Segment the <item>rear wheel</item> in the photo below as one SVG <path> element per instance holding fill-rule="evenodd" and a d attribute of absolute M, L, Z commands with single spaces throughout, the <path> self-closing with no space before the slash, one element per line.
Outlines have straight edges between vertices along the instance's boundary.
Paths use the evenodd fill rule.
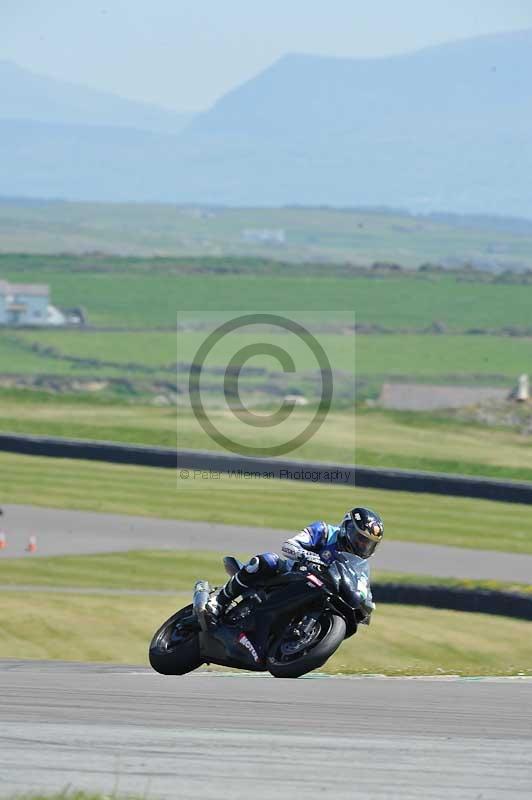
<path fill-rule="evenodd" d="M 183 675 L 199 667 L 202 663 L 199 645 L 199 625 L 190 605 L 176 613 L 163 624 L 155 634 L 150 644 L 149 653 L 149 658 L 152 668 L 160 674 L 169 675 Z"/>
<path fill-rule="evenodd" d="M 286 627 L 281 636 L 276 639 L 269 650 L 267 660 L 268 669 L 273 676 L 281 678 L 296 678 L 322 666 L 337 649 L 345 638 L 346 630 L 346 624 L 343 618 L 335 614 L 324 612 L 316 619 L 305 617 L 294 620 Z"/>

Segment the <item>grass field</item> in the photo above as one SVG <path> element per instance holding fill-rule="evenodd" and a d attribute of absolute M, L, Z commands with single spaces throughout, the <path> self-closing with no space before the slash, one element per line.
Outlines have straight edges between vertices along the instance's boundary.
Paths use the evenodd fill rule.
<path fill-rule="evenodd" d="M 353 336 L 320 334 L 316 337 L 327 353 L 334 369 L 354 372 L 362 379 L 406 376 L 436 382 L 463 381 L 468 378 L 491 377 L 498 381 L 505 377 L 511 386 L 518 374 L 532 370 L 532 338 L 515 338 L 498 336 L 358 335 L 353 343 Z M 207 336 L 207 332 L 166 332 L 111 333 L 56 331 L 41 331 L 5 335 L 0 341 L 0 372 L 7 372 L 14 368 L 18 372 L 57 372 L 71 374 L 74 367 L 58 358 L 37 355 L 28 349 L 35 343 L 42 348 L 53 348 L 58 356 L 71 356 L 116 363 L 119 367 L 115 370 L 103 367 L 75 367 L 78 373 L 113 375 L 129 373 L 131 364 L 157 369 L 172 368 L 178 360 L 190 364 Z M 260 333 L 260 341 L 280 346 L 292 355 L 299 372 L 317 371 L 316 359 L 306 344 L 290 335 Z M 225 366 L 233 354 L 243 346 L 257 342 L 257 333 L 228 336 L 213 351 L 206 365 Z M 250 365 L 272 371 L 279 371 L 279 363 L 267 355 L 254 357 Z"/>
<path fill-rule="evenodd" d="M 161 591 L 190 593 L 197 578 L 208 579 L 212 587 L 222 585 L 227 578 L 222 563 L 224 552 L 192 551 L 156 551 L 143 550 L 78 556 L 31 557 L 3 560 L 0 553 L 0 584 L 6 587 L 31 587 L 36 590 L 40 587 L 82 592 L 87 589 L 100 591 L 115 590 L 157 592 Z M 391 582 L 405 584 L 439 585 L 470 589 L 481 589 L 532 594 L 532 586 L 519 584 L 510 585 L 496 580 L 480 581 L 386 572 L 378 569 L 372 569 L 372 582 Z M 249 553 L 234 553 L 243 560 L 247 560 Z"/>
<path fill-rule="evenodd" d="M 239 480 L 226 476 L 208 480 L 177 480 L 174 471 L 58 459 L 17 456 L 4 453 L 0 455 L 0 468 L 2 472 L 2 502 L 148 516 L 172 519 L 185 519 L 297 530 L 313 519 L 339 520 L 347 508 L 359 502 L 379 510 L 386 519 L 388 539 L 451 545 L 462 547 L 532 553 L 532 507 L 468 499 L 373 490 L 355 490 L 343 487 L 259 479 Z M 493 525 L 495 520 L 504 520 L 505 538 L 501 540 L 499 524 Z"/>
<path fill-rule="evenodd" d="M 455 274 L 398 274 L 341 276 L 334 265 L 320 265 L 318 272 L 297 266 L 268 265 L 236 275 L 231 273 L 231 263 L 225 267 L 227 272 L 217 269 L 217 261 L 209 262 L 211 271 L 207 272 L 199 265 L 185 273 L 178 262 L 153 262 L 137 263 L 109 261 L 96 257 L 26 257 L 3 255 L 0 259 L 0 277 L 10 281 L 46 283 L 50 286 L 54 305 L 69 307 L 83 305 L 92 324 L 149 328 L 175 325 L 177 312 L 262 310 L 266 311 L 299 310 L 312 316 L 312 312 L 356 311 L 358 323 L 378 324 L 391 329 L 425 329 L 436 320 L 445 323 L 451 332 L 463 332 L 472 328 L 497 330 L 509 326 L 529 329 L 532 285 L 516 285 L 486 282 L 486 276 L 469 275 L 467 282 Z"/>
<path fill-rule="evenodd" d="M 330 413 L 323 426 L 309 442 L 295 450 L 292 456 L 308 460 L 470 474 L 513 479 L 532 480 L 532 438 L 517 431 L 490 428 L 451 420 L 443 415 L 415 412 L 384 412 L 362 407 L 355 411 Z M 159 408 L 134 404 L 93 402 L 76 396 L 53 398 L 47 394 L 16 390 L 0 392 L 0 429 L 4 431 L 175 447 L 177 442 L 180 448 L 216 450 L 220 447 L 209 438 L 189 411 L 170 407 Z M 216 425 L 230 436 L 259 447 L 271 443 L 267 431 L 244 426 L 231 414 L 213 409 L 210 415 Z M 312 412 L 298 408 L 282 431 L 292 436 L 308 424 Z"/>
<path fill-rule="evenodd" d="M 0 205 L 0 229 L 3 250 L 45 253 L 66 252 L 99 252 L 133 254 L 258 255 L 293 260 L 313 259 L 370 263 L 376 260 L 397 261 L 406 266 L 416 266 L 427 261 L 437 262 L 444 259 L 462 263 L 472 260 L 511 266 L 532 261 L 532 232 L 526 222 L 518 225 L 499 220 L 452 218 L 440 221 L 426 217 L 413 217 L 400 212 L 361 211 L 346 209 L 263 208 L 259 209 L 182 208 L 170 205 L 69 203 L 63 202 L 36 202 L 27 204 L 4 201 Z M 243 229 L 284 229 L 287 243 L 282 247 L 243 241 Z"/>
<path fill-rule="evenodd" d="M 77 378 L 87 375 L 95 379 L 101 378 L 124 377 L 127 371 L 125 367 L 112 368 L 99 366 L 79 368 L 63 360 L 50 358 L 31 351 L 31 349 L 20 344 L 20 340 L 3 330 L 0 334 L 0 372 L 6 375 L 48 375 L 65 376 Z"/>
<path fill-rule="evenodd" d="M 320 332 L 318 336 L 330 357 L 340 391 L 336 402 L 345 404 L 349 391 L 344 381 L 355 372 L 358 399 L 376 396 L 383 381 L 391 379 L 450 384 L 495 385 L 511 388 L 520 373 L 529 372 L 532 364 L 532 337 L 463 334 L 469 330 L 529 332 L 532 284 L 493 283 L 486 275 L 429 273 L 411 274 L 388 272 L 346 274 L 342 265 L 321 265 L 315 268 L 261 261 L 237 262 L 233 259 L 187 261 L 127 259 L 93 257 L 0 255 L 0 278 L 49 283 L 56 306 L 85 306 L 91 323 L 135 330 L 114 331 L 0 331 L 0 374 L 17 378 L 47 376 L 48 386 L 61 377 L 63 388 L 78 387 L 80 381 L 113 381 L 103 389 L 109 393 L 142 397 L 159 393 L 158 386 L 185 388 L 186 372 L 175 373 L 175 362 L 189 363 L 206 334 L 202 331 L 173 332 L 178 310 L 184 318 L 197 319 L 208 312 L 222 316 L 252 309 L 266 311 L 299 310 L 305 320 L 316 325 L 326 315 L 328 322 L 347 329 L 341 312 L 355 313 L 359 325 L 380 326 L 394 334 L 368 333 L 356 336 Z M 266 369 L 266 374 L 244 377 L 245 384 L 261 402 L 297 390 L 314 399 L 317 391 L 315 358 L 303 343 L 281 334 L 271 336 L 271 342 L 295 355 L 296 373 L 284 375 L 273 358 L 256 356 L 249 365 Z M 218 368 L 241 346 L 256 340 L 240 333 L 220 343 L 207 364 Z M 439 335 L 419 334 L 437 321 L 449 332 Z M 216 381 L 209 396 L 217 397 Z"/>
<path fill-rule="evenodd" d="M 529 371 L 532 364 L 532 338 L 491 335 L 462 335 L 467 330 L 529 329 L 532 285 L 491 284 L 485 276 L 431 273 L 410 274 L 382 273 L 345 276 L 336 265 L 320 265 L 318 272 L 295 265 L 256 262 L 246 266 L 228 260 L 193 263 L 150 260 L 0 255 L 0 277 L 16 280 L 45 282 L 51 285 L 53 303 L 62 306 L 85 305 L 92 323 L 137 328 L 133 331 L 0 331 L 0 373 L 16 380 L 46 376 L 49 387 L 57 376 L 63 389 L 80 387 L 80 381 L 105 382 L 99 390 L 113 396 L 152 397 L 164 387 L 186 389 L 186 372 L 175 373 L 175 362 L 189 363 L 206 334 L 202 331 L 173 332 L 177 311 L 193 320 L 209 311 L 225 315 L 252 309 L 270 311 L 301 309 L 303 317 L 316 325 L 325 311 L 329 322 L 342 326 L 342 311 L 355 312 L 358 323 L 383 326 L 395 334 L 349 335 L 318 333 L 332 362 L 340 392 L 334 396 L 338 408 L 353 394 L 345 382 L 355 372 L 357 398 L 376 397 L 383 382 L 389 379 L 512 387 L 518 374 Z M 315 358 L 303 343 L 281 334 L 269 336 L 260 336 L 294 355 L 297 373 L 284 375 L 272 357 L 255 357 L 249 365 L 266 369 L 266 374 L 243 378 L 248 390 L 254 392 L 254 402 L 272 402 L 273 395 L 301 391 L 313 401 L 317 391 Z M 245 334 L 238 334 L 220 343 L 207 362 L 212 367 L 222 366 L 236 349 L 252 341 Z M 434 335 L 396 332 L 424 330 L 435 321 L 445 324 L 450 334 Z M 219 376 L 210 388 L 212 403 L 219 394 Z M 232 274 L 231 269 L 243 269 L 242 274 Z M 168 331 L 153 330 L 167 325 Z"/>
<path fill-rule="evenodd" d="M 482 615 L 380 604 L 371 626 L 343 644 L 324 668 L 329 673 L 416 674 L 510 675 L 531 673 L 532 653 L 531 623 L 508 619 L 501 620 L 494 635 L 495 618 Z M 25 658 L 146 664 L 148 644 L 157 627 L 178 607 L 186 603 L 188 598 L 176 596 L 174 603 L 169 597 L 69 595 L 67 604 L 63 594 L 7 591 L 2 593 L 3 616 L 0 625 L 0 658 Z M 117 629 L 121 632 L 117 646 Z"/>

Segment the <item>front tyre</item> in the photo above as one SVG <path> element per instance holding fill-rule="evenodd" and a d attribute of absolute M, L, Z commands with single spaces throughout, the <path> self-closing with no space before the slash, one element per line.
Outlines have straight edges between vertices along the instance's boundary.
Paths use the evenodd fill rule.
<path fill-rule="evenodd" d="M 162 675 L 182 675 L 194 670 L 202 664 L 199 645 L 199 626 L 190 604 L 172 616 L 164 623 L 155 634 L 150 644 L 149 653 L 149 660 L 153 669 Z"/>
<path fill-rule="evenodd" d="M 308 618 L 292 620 L 270 647 L 267 658 L 268 669 L 274 677 L 285 678 L 296 678 L 322 666 L 337 649 L 345 638 L 346 630 L 346 624 L 343 618 L 329 612 L 324 612 L 318 618 L 313 626 L 309 628 Z"/>

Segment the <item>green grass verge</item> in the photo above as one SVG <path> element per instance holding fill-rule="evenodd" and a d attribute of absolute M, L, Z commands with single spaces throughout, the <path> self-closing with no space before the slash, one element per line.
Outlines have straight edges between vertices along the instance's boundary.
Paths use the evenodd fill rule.
<path fill-rule="evenodd" d="M 318 432 L 304 445 L 291 453 L 294 458 L 342 463 L 454 473 L 532 481 L 532 438 L 514 430 L 494 429 L 455 421 L 441 414 L 384 412 L 360 408 L 350 412 L 331 412 Z M 170 447 L 197 449 L 210 450 L 221 449 L 207 435 L 188 410 L 121 403 L 89 402 L 85 399 L 58 396 L 55 400 L 37 393 L 34 399 L 31 391 L 0 391 L 0 430 L 21 433 L 102 440 Z M 269 430 L 252 428 L 243 424 L 232 415 L 213 409 L 210 413 L 213 422 L 229 436 L 258 448 L 271 443 Z M 283 435 L 293 436 L 310 422 L 311 414 L 308 410 L 297 409 L 282 427 Z"/>
<path fill-rule="evenodd" d="M 532 654 L 531 623 L 507 619 L 494 630 L 495 618 L 482 615 L 410 607 L 379 605 L 371 626 L 343 644 L 324 669 L 331 673 L 380 673 L 394 675 L 438 674 L 445 673 L 468 675 L 511 675 L 531 672 Z M 0 657 L 146 664 L 148 643 L 157 627 L 179 606 L 187 602 L 185 598 L 166 598 L 118 596 L 69 595 L 67 604 L 63 594 L 2 592 L 3 615 L 0 624 Z"/>
<path fill-rule="evenodd" d="M 121 589 L 126 590 L 191 592 L 195 581 L 201 578 L 209 580 L 212 586 L 221 585 L 227 578 L 222 565 L 223 543 L 220 543 L 220 552 L 192 551 L 135 551 L 77 556 L 61 556 L 2 560 L 0 555 L 0 584 L 7 586 L 20 586 L 86 589 Z M 458 588 L 510 591 L 532 594 L 532 585 L 516 584 L 511 585 L 495 580 L 468 580 L 389 572 L 373 568 L 371 581 L 448 586 Z M 250 553 L 236 553 L 241 558 L 248 558 Z"/>
<path fill-rule="evenodd" d="M 473 614 L 408 606 L 380 604 L 369 628 L 361 631 L 342 645 L 325 667 L 328 672 L 399 675 L 455 674 L 463 675 L 499 675 L 532 674 L 530 657 L 532 653 L 532 623 Z M 526 636 L 528 641 L 519 641 L 520 636 Z"/>
<path fill-rule="evenodd" d="M 163 590 L 191 592 L 196 580 L 201 578 L 210 580 L 211 585 L 221 585 L 227 579 L 222 562 L 222 554 L 204 551 L 129 551 L 122 553 L 112 553 L 92 555 L 10 559 L 2 562 L 0 556 L 0 584 L 15 585 L 109 589 Z"/>
<path fill-rule="evenodd" d="M 462 547 L 532 553 L 532 507 L 461 498 L 376 490 L 364 490 L 328 485 L 261 479 L 239 480 L 223 475 L 208 479 L 178 480 L 174 471 L 99 463 L 12 455 L 3 453 L 0 457 L 2 502 L 179 519 L 184 519 L 296 530 L 314 519 L 340 520 L 347 507 L 360 502 L 376 508 L 384 515 L 388 539 L 449 545 Z M 504 520 L 505 538 L 500 537 L 500 520 Z"/>

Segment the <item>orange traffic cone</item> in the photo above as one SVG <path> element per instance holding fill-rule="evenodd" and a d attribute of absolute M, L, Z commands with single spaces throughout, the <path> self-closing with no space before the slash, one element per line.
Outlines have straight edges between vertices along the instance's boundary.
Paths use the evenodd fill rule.
<path fill-rule="evenodd" d="M 26 551 L 30 553 L 36 552 L 37 548 L 37 538 L 34 534 L 29 537 L 28 543 L 26 547 Z"/>
<path fill-rule="evenodd" d="M 6 536 L 4 532 L 0 532 L 0 550 L 5 549 L 7 545 L 7 540 Z"/>

